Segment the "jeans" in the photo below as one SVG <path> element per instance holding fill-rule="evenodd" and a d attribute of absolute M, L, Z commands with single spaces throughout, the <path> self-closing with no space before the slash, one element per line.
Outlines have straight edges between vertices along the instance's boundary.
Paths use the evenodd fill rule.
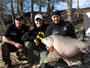
<path fill-rule="evenodd" d="M 0 46 L 1 46 L 2 58 L 2 59 L 5 63 L 6 64 L 11 63 L 10 53 L 12 52 L 16 52 L 16 56 L 17 55 L 19 60 L 22 60 L 26 58 L 25 49 L 24 45 L 23 47 L 19 49 L 17 48 L 13 45 L 11 45 L 5 42 L 3 42 Z"/>
<path fill-rule="evenodd" d="M 34 42 L 30 41 L 26 41 L 25 44 L 27 55 L 28 60 L 27 58 L 28 62 L 28 63 L 32 63 L 39 62 L 39 64 L 41 64 L 45 61 L 44 60 L 48 53 L 48 51 L 39 47 L 40 46 L 36 46 Z M 35 50 L 39 52 L 38 56 L 35 56 L 33 52 Z M 42 46 L 43 46 L 43 45 L 42 44 Z M 36 60 L 36 58 L 37 58 L 37 59 Z"/>

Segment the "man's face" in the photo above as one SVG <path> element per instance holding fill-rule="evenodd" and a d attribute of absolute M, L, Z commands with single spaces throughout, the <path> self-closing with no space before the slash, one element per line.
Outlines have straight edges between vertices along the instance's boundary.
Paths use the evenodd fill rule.
<path fill-rule="evenodd" d="M 35 23 L 38 28 L 42 26 L 43 24 L 43 20 L 42 20 L 39 18 L 35 20 Z"/>
<path fill-rule="evenodd" d="M 22 20 L 15 20 L 15 24 L 18 29 L 21 28 L 22 24 L 24 24 L 24 21 Z"/>
<path fill-rule="evenodd" d="M 58 15 L 53 15 L 51 18 L 54 23 L 57 24 L 58 24 L 60 20 L 60 16 Z"/>

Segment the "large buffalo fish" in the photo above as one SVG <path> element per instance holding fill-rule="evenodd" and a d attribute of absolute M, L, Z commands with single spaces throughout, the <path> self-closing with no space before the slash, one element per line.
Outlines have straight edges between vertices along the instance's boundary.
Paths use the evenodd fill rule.
<path fill-rule="evenodd" d="M 85 50 L 87 50 L 88 46 L 87 44 L 77 39 L 72 38 L 70 37 L 66 37 L 58 35 L 51 35 L 47 37 L 42 39 L 41 42 L 45 44 L 46 46 L 51 47 L 52 46 L 54 50 L 55 51 L 59 54 L 58 55 L 65 57 L 71 57 L 76 55 L 76 54 Z"/>

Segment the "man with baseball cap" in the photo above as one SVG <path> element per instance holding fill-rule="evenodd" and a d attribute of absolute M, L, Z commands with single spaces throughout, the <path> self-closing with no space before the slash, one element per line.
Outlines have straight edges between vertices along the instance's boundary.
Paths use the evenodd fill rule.
<path fill-rule="evenodd" d="M 39 64 L 42 64 L 47 54 L 47 51 L 45 45 L 41 43 L 41 39 L 45 37 L 45 31 L 48 25 L 49 24 L 45 24 L 43 20 L 43 16 L 41 14 L 37 14 L 36 16 L 35 14 L 34 23 L 34 30 L 32 31 L 32 35 L 30 31 L 25 33 L 22 38 L 25 42 L 26 40 L 26 45 L 25 45 L 27 49 L 28 55 L 28 62 L 29 62 L 33 61 L 34 57 L 33 59 L 33 51 L 34 49 L 39 51 L 39 56 L 40 60 L 39 58 Z M 35 58 L 35 60 L 34 63 L 36 60 Z"/>
<path fill-rule="evenodd" d="M 35 16 L 35 20 L 39 19 L 38 18 L 42 20 L 43 20 L 43 18 L 41 14 L 38 14 Z"/>
<path fill-rule="evenodd" d="M 15 19 L 18 20 L 23 20 L 23 16 L 21 15 L 17 15 Z"/>
<path fill-rule="evenodd" d="M 17 55 L 19 60 L 23 59 L 24 57 L 25 59 L 25 53 L 24 49 L 25 51 L 24 46 L 25 48 L 24 43 L 21 38 L 23 34 L 27 31 L 31 29 L 31 28 L 25 25 L 23 20 L 23 16 L 21 15 L 17 15 L 15 18 L 15 23 L 10 25 L 9 26 L 5 31 L 2 38 L 3 44 L 1 45 L 2 47 L 2 58 L 5 63 L 5 67 L 3 68 L 12 68 L 12 63 L 10 57 L 10 52 L 16 52 Z M 23 53 L 23 55 L 19 54 L 22 53 Z"/>

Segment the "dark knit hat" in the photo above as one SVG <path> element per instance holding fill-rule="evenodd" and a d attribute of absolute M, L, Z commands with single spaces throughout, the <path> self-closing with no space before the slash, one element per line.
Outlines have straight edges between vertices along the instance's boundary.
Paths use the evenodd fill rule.
<path fill-rule="evenodd" d="M 58 10 L 54 9 L 55 10 L 52 10 L 51 14 L 50 12 L 50 17 L 52 17 L 54 15 L 59 15 L 60 17 L 60 12 Z"/>
<path fill-rule="evenodd" d="M 23 20 L 23 16 L 21 15 L 17 15 L 15 19 L 18 20 Z"/>

